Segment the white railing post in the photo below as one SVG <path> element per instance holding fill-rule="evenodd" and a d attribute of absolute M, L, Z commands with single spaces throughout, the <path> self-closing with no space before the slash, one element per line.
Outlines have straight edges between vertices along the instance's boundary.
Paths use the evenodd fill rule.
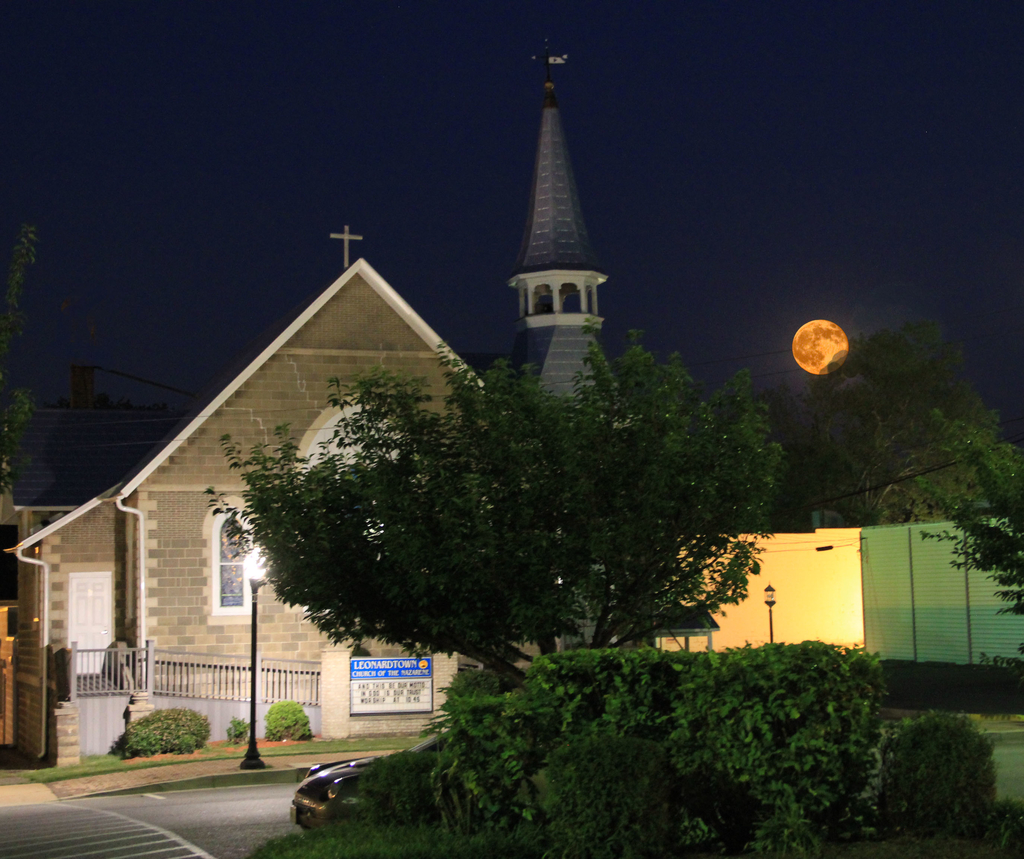
<path fill-rule="evenodd" d="M 146 652 L 146 682 L 145 686 L 148 694 L 151 698 L 154 692 L 155 684 L 155 643 L 152 639 L 145 642 Z"/>
<path fill-rule="evenodd" d="M 77 699 L 77 642 L 71 642 L 70 647 L 69 676 L 69 699 L 71 703 L 75 703 Z"/>

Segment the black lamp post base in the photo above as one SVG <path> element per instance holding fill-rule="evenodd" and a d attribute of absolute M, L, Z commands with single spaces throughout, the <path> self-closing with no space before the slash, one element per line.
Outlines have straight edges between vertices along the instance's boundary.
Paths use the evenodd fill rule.
<path fill-rule="evenodd" d="M 267 766 L 257 752 L 254 758 L 248 754 L 246 756 L 240 763 L 240 769 L 245 770 L 251 770 L 262 769 Z"/>

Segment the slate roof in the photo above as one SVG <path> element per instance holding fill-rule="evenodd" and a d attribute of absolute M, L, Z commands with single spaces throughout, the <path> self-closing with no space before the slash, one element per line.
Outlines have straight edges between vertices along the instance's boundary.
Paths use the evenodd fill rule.
<path fill-rule="evenodd" d="M 37 409 L 21 441 L 21 452 L 29 460 L 23 464 L 13 492 L 15 506 L 54 508 L 77 507 L 117 484 L 151 449 L 160 444 L 169 429 L 177 423 L 181 412 L 167 410 L 70 409 Z"/>
<path fill-rule="evenodd" d="M 527 329 L 518 332 L 514 342 L 511 362 L 514 367 L 533 366 L 547 389 L 557 394 L 568 394 L 574 391 L 577 375 L 586 368 L 584 363 L 594 336 L 578 325 L 554 325 Z"/>
<path fill-rule="evenodd" d="M 603 272 L 591 244 L 582 215 L 553 85 L 547 81 L 546 91 L 526 225 L 523 241 L 512 275 L 556 269 Z"/>

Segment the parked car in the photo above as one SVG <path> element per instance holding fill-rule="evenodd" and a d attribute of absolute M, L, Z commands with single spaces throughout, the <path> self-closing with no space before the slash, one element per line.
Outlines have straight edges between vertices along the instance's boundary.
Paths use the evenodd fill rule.
<path fill-rule="evenodd" d="M 348 761 L 320 764 L 311 767 L 296 792 L 292 802 L 291 821 L 305 828 L 312 828 L 332 822 L 349 818 L 352 814 L 358 801 L 359 778 L 382 756 L 377 755 Z M 434 736 L 410 748 L 408 752 L 438 752 L 443 748 L 444 740 L 442 736 Z"/>

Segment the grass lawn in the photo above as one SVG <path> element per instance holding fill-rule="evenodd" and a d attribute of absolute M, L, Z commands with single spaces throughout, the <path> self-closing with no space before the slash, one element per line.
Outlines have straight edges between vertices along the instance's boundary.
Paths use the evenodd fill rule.
<path fill-rule="evenodd" d="M 45 783 L 83 777 L 192 762 L 200 762 L 224 759 L 241 759 L 245 755 L 247 744 L 229 745 L 225 742 L 215 742 L 192 754 L 186 755 L 161 755 L 124 760 L 114 755 L 98 755 L 82 757 L 82 763 L 72 766 L 56 767 L 20 772 L 21 776 L 35 783 Z M 304 742 L 259 743 L 260 757 L 271 758 L 277 756 L 292 755 L 337 753 L 341 756 L 352 753 L 406 748 L 420 741 L 419 737 L 388 737 L 357 740 L 316 740 Z"/>
<path fill-rule="evenodd" d="M 397 838 L 387 830 L 372 831 L 360 826 L 339 825 L 270 841 L 251 855 L 250 859 L 400 859 L 431 857 L 490 859 L 540 859 L 546 854 L 542 844 L 518 844 L 499 834 L 493 836 L 479 835 L 471 839 L 461 839 L 441 830 L 424 829 L 397 833 Z M 1011 859 L 1019 854 L 999 849 L 983 842 L 944 838 L 926 839 L 900 837 L 886 841 L 826 845 L 819 859 Z M 721 854 L 713 853 L 676 854 L 673 859 L 721 859 Z M 746 854 L 771 859 L 775 854 Z"/>

